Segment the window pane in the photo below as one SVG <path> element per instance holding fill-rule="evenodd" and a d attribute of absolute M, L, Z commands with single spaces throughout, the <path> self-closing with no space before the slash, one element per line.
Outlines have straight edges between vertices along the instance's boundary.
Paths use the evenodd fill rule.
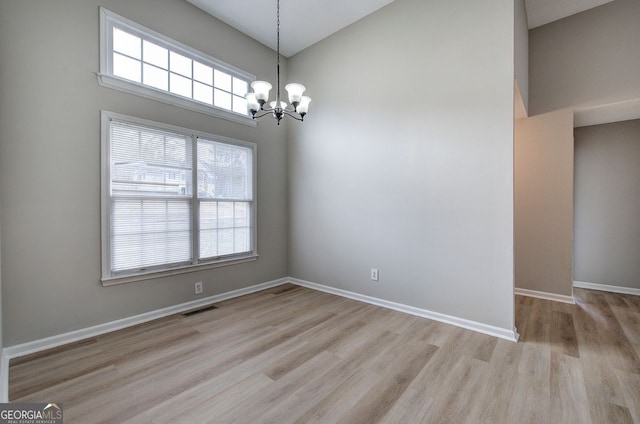
<path fill-rule="evenodd" d="M 248 84 L 247 82 L 242 80 L 235 77 L 233 77 L 233 94 L 237 95 L 238 96 L 245 96 L 248 91 Z"/>
<path fill-rule="evenodd" d="M 252 182 L 252 173 L 251 150 L 245 147 L 237 146 L 200 139 L 198 139 L 198 162 L 197 166 L 198 178 L 198 198 L 250 200 L 252 196 L 251 186 Z"/>
<path fill-rule="evenodd" d="M 111 245 L 112 259 L 111 268 L 113 272 L 128 270 L 137 270 L 160 265 L 186 263 L 191 262 L 192 257 L 191 246 L 191 207 L 190 200 L 183 200 L 161 199 L 147 200 L 120 198 L 114 198 L 112 202 L 111 215 Z"/>
<path fill-rule="evenodd" d="M 249 202 L 227 202 L 201 201 L 200 206 L 200 241 L 199 245 L 200 253 L 200 258 L 210 258 L 225 255 L 247 252 L 251 250 L 250 245 L 251 229 L 249 225 Z M 233 214 L 237 215 L 234 220 Z"/>
<path fill-rule="evenodd" d="M 218 202 L 218 228 L 233 228 L 234 224 L 234 206 L 233 202 Z"/>
<path fill-rule="evenodd" d="M 200 202 L 200 223 L 199 225 L 201 230 L 212 230 L 218 228 L 217 213 L 217 208 L 218 202 L 212 201 L 208 202 Z"/>
<path fill-rule="evenodd" d="M 214 86 L 221 89 L 226 91 L 231 92 L 231 83 L 232 79 L 230 75 L 218 70 L 214 70 Z"/>
<path fill-rule="evenodd" d="M 140 135 L 139 129 L 113 122 L 112 121 L 111 125 L 110 142 L 112 163 L 118 165 L 137 161 L 139 157 L 139 149 L 136 147 L 139 145 Z"/>
<path fill-rule="evenodd" d="M 218 90 L 220 89 L 215 89 L 214 92 L 214 105 L 228 110 L 231 110 L 231 94 L 228 93 L 224 91 Z"/>
<path fill-rule="evenodd" d="M 234 235 L 234 249 L 235 253 L 247 252 L 251 250 L 250 247 L 250 228 L 235 228 Z"/>
<path fill-rule="evenodd" d="M 220 256 L 225 255 L 236 253 L 234 249 L 234 229 L 224 229 L 218 230 L 218 253 Z"/>
<path fill-rule="evenodd" d="M 234 227 L 249 227 L 249 206 L 248 202 L 235 202 L 234 217 Z"/>
<path fill-rule="evenodd" d="M 191 142 L 190 138 L 186 138 L 182 135 L 175 135 L 167 134 L 165 136 L 164 151 L 163 163 L 169 166 L 180 168 L 184 167 L 191 171 L 191 164 L 192 160 L 191 155 Z"/>
<path fill-rule="evenodd" d="M 170 53 L 170 71 L 178 73 L 186 77 L 191 78 L 192 76 L 192 60 L 186 57 L 172 51 Z"/>
<path fill-rule="evenodd" d="M 193 65 L 194 79 L 201 82 L 209 85 L 213 85 L 213 69 L 209 66 L 200 63 L 194 60 Z"/>
<path fill-rule="evenodd" d="M 247 114 L 248 112 L 247 106 L 247 102 L 245 98 L 236 96 L 233 96 L 233 111 L 242 114 Z"/>
<path fill-rule="evenodd" d="M 149 165 L 153 166 L 161 163 L 164 156 L 164 134 L 153 131 L 142 131 L 140 139 L 140 158 Z"/>
<path fill-rule="evenodd" d="M 218 257 L 217 241 L 218 229 L 206 229 L 208 230 L 201 229 L 200 233 L 199 254 L 199 259 Z"/>
<path fill-rule="evenodd" d="M 191 98 L 192 96 L 192 80 L 178 75 L 171 72 L 170 77 L 170 91 L 176 94 Z"/>
<path fill-rule="evenodd" d="M 143 66 L 143 84 L 151 86 L 168 92 L 168 71 L 161 69 L 151 65 L 145 63 Z"/>
<path fill-rule="evenodd" d="M 113 75 L 120 77 L 136 82 L 141 83 L 141 62 L 119 54 L 114 52 L 113 57 Z"/>
<path fill-rule="evenodd" d="M 200 205 L 199 217 L 200 233 L 200 243 L 199 241 L 200 258 L 208 258 L 218 256 L 217 243 L 217 202 L 202 202 Z"/>
<path fill-rule="evenodd" d="M 200 82 L 194 82 L 194 86 L 193 99 L 206 103 L 210 105 L 213 104 L 213 89 L 211 86 L 199 83 Z"/>
<path fill-rule="evenodd" d="M 121 30 L 117 28 L 113 28 L 113 51 L 119 52 L 137 59 L 141 59 L 141 39 L 138 37 Z"/>
<path fill-rule="evenodd" d="M 117 122 L 111 122 L 111 193 L 115 196 L 150 196 L 154 197 L 185 196 L 190 196 L 192 191 L 191 176 L 192 172 L 191 159 L 192 146 L 190 137 L 144 127 Z"/>
<path fill-rule="evenodd" d="M 167 49 L 145 40 L 143 42 L 143 60 L 148 63 L 155 65 L 164 69 L 168 69 L 168 51 Z"/>

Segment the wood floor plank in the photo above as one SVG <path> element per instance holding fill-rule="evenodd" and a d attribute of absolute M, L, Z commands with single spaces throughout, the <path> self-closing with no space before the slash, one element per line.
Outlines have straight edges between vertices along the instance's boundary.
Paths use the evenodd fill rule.
<path fill-rule="evenodd" d="M 612 404 L 622 405 L 626 405 L 626 401 L 612 361 L 606 359 L 604 348 L 599 344 L 599 338 L 597 333 L 588 333 L 578 332 L 578 340 L 581 354 L 580 358 L 582 364 L 585 387 L 588 399 L 589 410 L 594 423 L 607 422 Z"/>
<path fill-rule="evenodd" d="M 551 313 L 551 324 L 550 341 L 552 346 L 552 350 L 568 356 L 579 357 L 579 351 L 573 317 L 571 313 L 553 310 Z"/>
<path fill-rule="evenodd" d="M 262 391 L 253 396 L 245 398 L 246 403 L 242 403 L 219 416 L 215 417 L 215 422 L 220 424 L 227 423 L 244 423 L 249 424 L 260 422 L 263 415 L 274 407 L 278 407 L 303 386 L 324 374 L 327 370 L 327 363 L 337 360 L 325 351 L 312 360 L 308 361 L 304 364 L 271 385 L 271 389 Z M 251 408 L 246 407 L 251 404 Z"/>
<path fill-rule="evenodd" d="M 478 333 L 474 333 L 470 335 L 468 353 L 469 351 L 469 355 L 479 360 L 486 362 L 490 362 L 494 352 L 496 346 L 498 342 L 498 339 L 494 337 Z"/>
<path fill-rule="evenodd" d="M 524 424 L 533 423 L 546 423 L 550 422 L 549 414 L 550 408 L 550 345 L 543 346 L 537 341 L 533 343 L 524 343 L 518 366 L 518 377 L 515 382 L 507 422 L 516 422 Z"/>
<path fill-rule="evenodd" d="M 541 299 L 537 299 L 531 306 L 527 317 L 526 318 L 526 326 L 524 326 L 524 331 L 520 334 L 523 342 L 545 345 L 549 345 L 550 329 L 550 312 L 552 302 Z"/>
<path fill-rule="evenodd" d="M 552 351 L 551 356 L 550 383 L 551 389 L 550 393 L 551 399 L 551 422 L 565 423 L 586 424 L 592 423 L 589 409 L 584 407 L 588 402 L 584 382 L 581 362 L 575 358 Z"/>
<path fill-rule="evenodd" d="M 306 411 L 307 412 L 294 422 L 300 424 L 323 424 L 337 422 L 359 403 L 364 397 L 368 396 L 368 390 L 379 385 L 381 377 L 364 369 L 359 369 L 341 384 L 334 389 L 331 393 Z"/>
<path fill-rule="evenodd" d="M 298 349 L 283 357 L 267 369 L 262 372 L 272 379 L 277 380 L 299 366 L 303 364 L 323 351 L 332 351 L 332 347 L 337 343 L 348 338 L 356 331 L 364 326 L 364 323 L 358 322 L 354 322 L 347 326 L 343 327 L 338 327 L 337 331 L 326 331 L 323 336 L 310 341 Z"/>
<path fill-rule="evenodd" d="M 268 388 L 274 381 L 260 373 L 255 373 L 235 384 L 221 390 L 219 386 L 214 387 L 201 385 L 177 395 L 173 398 L 153 406 L 139 414 L 143 420 L 149 417 L 161 417 L 164 422 L 196 422 L 203 417 L 213 417 L 218 413 L 222 413 L 242 403 L 246 397 L 250 397 Z"/>
<path fill-rule="evenodd" d="M 640 313 L 640 296 L 627 295 L 625 294 L 623 295 L 617 295 L 619 296 L 628 304 L 630 308 L 636 312 Z"/>
<path fill-rule="evenodd" d="M 616 370 L 617 377 L 621 384 L 621 388 L 624 394 L 627 406 L 636 424 L 640 423 L 640 374 L 628 373 L 621 370 Z"/>
<path fill-rule="evenodd" d="M 634 422 L 633 418 L 628 408 L 613 404 L 609 403 L 608 413 L 601 422 L 621 424 L 633 424 Z"/>
<path fill-rule="evenodd" d="M 473 410 L 474 404 L 474 397 L 484 392 L 487 381 L 487 370 L 488 366 L 485 362 L 472 358 L 462 357 L 450 370 L 438 391 L 433 395 L 433 401 L 428 410 L 424 422 L 453 423 L 463 423 L 468 421 Z M 476 422 L 477 418 L 472 419 Z"/>
<path fill-rule="evenodd" d="M 64 402 L 65 423 L 165 424 L 178 422 L 276 424 L 307 423 L 492 423 L 640 423 L 640 297 L 578 289 L 574 290 L 575 305 L 517 296 L 515 317 L 522 341 L 514 343 L 445 324 L 293 285 L 284 285 L 215 304 L 218 308 L 188 317 L 171 316 L 10 361 L 9 392 L 12 402 Z"/>
<path fill-rule="evenodd" d="M 477 395 L 475 403 L 470 407 L 474 409 L 469 413 L 476 423 L 490 424 L 499 422 L 508 416 L 512 405 L 513 393 L 513 388 L 518 378 L 518 371 L 520 360 L 522 353 L 522 344 L 518 344 L 499 339 L 496 344 L 487 369 L 487 383 L 482 392 Z"/>
<path fill-rule="evenodd" d="M 438 348 L 433 357 L 426 365 L 421 372 L 418 378 L 427 384 L 427 382 L 439 382 L 436 384 L 429 384 L 427 391 L 428 395 L 434 398 L 442 386 L 445 382 L 450 371 L 455 368 L 460 361 L 467 358 L 466 343 L 472 332 L 458 328 L 441 324 L 437 324 L 438 327 L 442 327 L 447 330 L 447 341 L 442 343 Z M 395 356 L 388 356 L 385 358 L 381 358 L 383 362 L 378 365 L 378 369 L 384 369 L 389 367 L 388 363 L 393 361 Z M 441 336 L 445 332 L 440 332 Z M 428 336 L 427 340 L 432 340 Z"/>
<path fill-rule="evenodd" d="M 428 412 L 433 400 L 427 393 L 425 384 L 412 384 L 385 415 L 379 423 L 383 424 L 412 423 L 426 423 L 426 419 Z"/>
<path fill-rule="evenodd" d="M 631 343 L 635 345 L 640 344 L 640 313 L 633 311 L 628 308 L 612 308 L 612 309 L 625 335 Z"/>
<path fill-rule="evenodd" d="M 355 406 L 337 422 L 345 424 L 365 424 L 378 422 L 388 413 L 395 403 L 404 393 L 408 387 L 437 350 L 436 346 L 415 344 L 410 346 L 398 360 L 381 375 L 380 383 L 371 387 Z"/>

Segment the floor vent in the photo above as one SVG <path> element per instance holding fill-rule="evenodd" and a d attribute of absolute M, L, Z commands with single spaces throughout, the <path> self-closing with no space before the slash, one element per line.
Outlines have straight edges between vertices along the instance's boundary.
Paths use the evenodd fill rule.
<path fill-rule="evenodd" d="M 205 306 L 201 308 L 195 309 L 181 313 L 180 315 L 183 317 L 188 317 L 212 310 L 217 309 L 218 307 L 214 305 L 208 305 L 210 306 Z"/>

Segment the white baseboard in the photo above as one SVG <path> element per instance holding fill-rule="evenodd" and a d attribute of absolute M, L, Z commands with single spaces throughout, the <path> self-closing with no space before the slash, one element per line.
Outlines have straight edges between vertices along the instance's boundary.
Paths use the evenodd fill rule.
<path fill-rule="evenodd" d="M 514 294 L 519 295 L 543 299 L 565 303 L 571 304 L 575 304 L 573 296 L 562 295 L 551 293 L 532 290 L 519 288 L 514 288 Z"/>
<path fill-rule="evenodd" d="M 515 329 L 510 330 L 444 314 L 410 306 L 389 301 L 324 285 L 294 278 L 288 278 L 291 283 L 316 290 L 356 300 L 413 315 L 453 325 L 481 333 L 511 341 L 517 342 L 518 335 Z"/>
<path fill-rule="evenodd" d="M 573 284 L 574 287 L 594 290 L 625 294 L 640 296 L 640 289 L 618 286 L 603 284 L 592 283 L 579 281 L 574 281 Z"/>
<path fill-rule="evenodd" d="M 289 281 L 288 277 L 279 279 L 208 297 L 125 318 L 65 333 L 4 348 L 2 352 L 2 365 L 7 367 L 1 370 L 4 383 L 8 377 L 8 364 L 10 359 L 49 349 L 99 335 L 140 324 L 207 305 L 285 284 Z"/>

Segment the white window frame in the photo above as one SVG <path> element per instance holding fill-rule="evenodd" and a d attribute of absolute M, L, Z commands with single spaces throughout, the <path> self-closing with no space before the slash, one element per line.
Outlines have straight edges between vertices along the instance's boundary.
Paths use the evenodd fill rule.
<path fill-rule="evenodd" d="M 119 77 L 113 74 L 113 27 L 118 28 L 194 60 L 243 80 L 249 83 L 256 80 L 256 76 L 210 56 L 123 17 L 107 9 L 100 7 L 100 71 L 98 75 L 98 82 L 102 86 L 114 89 L 146 98 L 224 119 L 254 127 L 258 124 L 249 115 L 248 110 L 246 116 L 217 106 L 209 105 L 156 88 Z"/>
<path fill-rule="evenodd" d="M 106 286 L 156 278 L 253 261 L 258 258 L 257 241 L 257 145 L 253 143 L 148 120 L 125 115 L 103 110 L 101 114 L 101 213 L 102 285 Z M 193 180 L 192 199 L 192 226 L 193 256 L 191 264 L 176 266 L 156 267 L 151 270 L 134 272 L 123 274 L 112 274 L 111 267 L 111 241 L 110 237 L 111 201 L 110 185 L 111 181 L 111 158 L 110 123 L 113 120 L 181 134 L 191 138 L 193 146 L 193 167 L 192 176 Z M 227 144 L 249 148 L 252 152 L 252 198 L 250 202 L 251 248 L 249 252 L 214 258 L 199 260 L 199 202 L 197 186 L 197 144 L 199 138 Z"/>

